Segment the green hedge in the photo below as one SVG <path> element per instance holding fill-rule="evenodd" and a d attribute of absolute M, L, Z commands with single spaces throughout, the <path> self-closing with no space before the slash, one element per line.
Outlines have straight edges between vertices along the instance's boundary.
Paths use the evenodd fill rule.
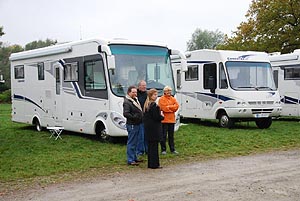
<path fill-rule="evenodd" d="M 1 93 L 0 94 L 0 103 L 10 103 L 11 101 L 11 90 L 7 90 Z"/>

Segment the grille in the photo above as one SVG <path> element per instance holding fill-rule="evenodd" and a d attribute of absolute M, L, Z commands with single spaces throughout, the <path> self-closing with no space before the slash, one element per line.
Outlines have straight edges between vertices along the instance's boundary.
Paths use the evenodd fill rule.
<path fill-rule="evenodd" d="M 274 104 L 274 101 L 249 101 L 248 104 L 251 105 L 270 105 Z"/>
<path fill-rule="evenodd" d="M 252 109 L 251 112 L 252 110 L 252 114 L 256 114 L 267 113 L 272 113 L 273 109 Z"/>

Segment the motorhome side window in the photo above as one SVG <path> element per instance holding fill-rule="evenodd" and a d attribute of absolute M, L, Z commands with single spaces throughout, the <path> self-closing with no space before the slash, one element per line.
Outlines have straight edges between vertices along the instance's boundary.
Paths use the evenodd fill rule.
<path fill-rule="evenodd" d="M 284 70 L 284 79 L 287 80 L 299 80 L 300 78 L 300 66 L 295 66 L 291 67 L 285 67 Z"/>
<path fill-rule="evenodd" d="M 44 63 L 39 63 L 37 64 L 38 74 L 38 80 L 44 80 Z"/>
<path fill-rule="evenodd" d="M 71 63 L 66 63 L 64 66 L 64 81 L 78 81 L 78 62 L 75 62 Z"/>
<path fill-rule="evenodd" d="M 85 89 L 88 90 L 97 90 L 106 89 L 106 85 L 105 78 L 103 61 L 101 60 L 94 60 L 96 61 L 91 61 L 85 62 L 84 66 L 85 76 Z"/>
<path fill-rule="evenodd" d="M 204 89 L 210 89 L 212 86 L 209 85 L 213 84 L 213 86 L 216 86 L 216 71 L 217 65 L 214 63 L 211 64 L 204 64 L 203 68 L 203 72 L 204 80 L 203 78 L 204 84 L 203 82 Z"/>
<path fill-rule="evenodd" d="M 219 82 L 220 89 L 227 89 L 228 87 L 228 83 L 226 77 L 225 71 L 223 63 L 219 63 L 219 80 L 220 84 Z"/>
<path fill-rule="evenodd" d="M 187 81 L 198 80 L 198 65 L 190 65 L 192 66 L 188 66 L 188 70 L 189 71 L 185 72 L 185 80 Z"/>
<path fill-rule="evenodd" d="M 24 65 L 17 65 L 19 66 L 15 66 L 14 69 L 15 79 L 24 79 Z"/>
<path fill-rule="evenodd" d="M 177 89 L 180 89 L 181 87 L 181 72 L 182 71 L 178 70 L 176 72 L 176 77 Z"/>
<path fill-rule="evenodd" d="M 278 88 L 278 75 L 279 77 L 278 72 L 279 74 L 278 70 L 274 70 L 273 73 L 274 80 L 276 88 Z"/>

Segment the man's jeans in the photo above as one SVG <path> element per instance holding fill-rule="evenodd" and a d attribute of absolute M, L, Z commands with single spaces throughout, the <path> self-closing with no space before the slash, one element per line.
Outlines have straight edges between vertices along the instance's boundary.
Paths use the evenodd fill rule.
<path fill-rule="evenodd" d="M 138 135 L 137 153 L 137 155 L 142 155 L 147 152 L 147 143 L 145 138 L 144 129 L 144 125 L 142 122 L 140 125 L 140 131 Z"/>
<path fill-rule="evenodd" d="M 126 124 L 127 132 L 128 132 L 127 149 L 127 162 L 130 163 L 131 163 L 137 160 L 137 156 L 136 153 L 137 149 L 138 137 L 140 130 L 140 124 L 136 125 L 134 125 Z"/>

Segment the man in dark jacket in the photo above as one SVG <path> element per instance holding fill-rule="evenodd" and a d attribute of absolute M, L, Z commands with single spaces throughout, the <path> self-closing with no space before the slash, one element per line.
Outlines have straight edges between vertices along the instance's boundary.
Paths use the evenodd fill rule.
<path fill-rule="evenodd" d="M 139 160 L 138 160 L 136 151 L 137 147 L 138 139 L 138 135 L 140 131 L 140 124 L 142 123 L 143 113 L 141 106 L 137 98 L 137 88 L 134 86 L 130 86 L 128 89 L 126 97 L 124 98 L 123 109 L 123 113 L 124 117 L 128 120 L 126 122 L 126 126 L 128 134 L 127 147 L 127 161 L 128 165 L 138 165 Z"/>

